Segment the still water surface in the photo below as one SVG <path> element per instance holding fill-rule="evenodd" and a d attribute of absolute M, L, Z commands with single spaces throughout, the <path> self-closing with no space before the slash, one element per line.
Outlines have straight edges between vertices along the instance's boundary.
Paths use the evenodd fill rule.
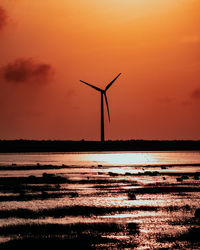
<path fill-rule="evenodd" d="M 38 163 L 43 164 L 62 165 L 63 164 L 72 166 L 89 166 L 99 164 L 110 166 L 116 165 L 114 166 L 139 165 L 149 165 L 172 164 L 195 164 L 200 163 L 200 151 L 182 151 L 174 152 L 166 151 L 158 152 L 160 151 L 152 152 L 138 152 L 92 152 L 64 153 L 22 153 L 18 154 L 12 153 L 4 154 L 0 154 L 0 165 L 10 164 L 14 163 L 22 165 L 27 164 L 34 164 Z"/>

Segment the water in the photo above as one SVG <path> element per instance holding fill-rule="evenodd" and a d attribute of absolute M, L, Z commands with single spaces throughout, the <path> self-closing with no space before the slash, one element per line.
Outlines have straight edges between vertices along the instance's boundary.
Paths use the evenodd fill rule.
<path fill-rule="evenodd" d="M 0 242 L 7 241 L 11 239 L 27 237 L 27 232 L 23 232 L 20 226 L 17 236 L 13 231 L 1 234 L 2 227 L 8 229 L 11 224 L 14 230 L 19 225 L 41 225 L 37 237 L 46 237 L 44 225 L 56 224 L 63 225 L 67 227 L 61 238 L 72 235 L 68 225 L 76 227 L 76 237 L 86 235 L 92 239 L 88 242 L 93 242 L 95 248 L 110 248 L 118 249 L 127 247 L 141 249 L 165 248 L 194 249 L 200 248 L 200 244 L 195 241 L 190 241 L 187 237 L 182 240 L 183 235 L 188 233 L 191 228 L 199 228 L 199 222 L 194 219 L 195 210 L 200 208 L 200 156 L 200 151 L 178 152 L 127 152 L 57 153 L 13 154 L 0 154 Z M 101 238 L 100 242 L 95 241 L 96 234 Z M 19 209 L 26 209 L 20 215 Z M 42 165 L 49 165 L 43 169 Z M 134 192 L 135 198 L 130 196 Z M 41 216 L 37 215 L 43 211 Z M 111 224 L 112 228 L 108 230 Z"/>
<path fill-rule="evenodd" d="M 100 152 L 68 153 L 32 153 L 18 154 L 14 153 L 0 154 L 0 165 L 5 165 L 14 163 L 19 164 L 34 164 L 38 163 L 45 164 L 61 165 L 63 164 L 77 166 L 90 166 L 96 164 L 100 164 L 109 166 L 113 166 L 144 165 L 150 165 L 173 164 L 193 164 L 200 163 L 200 151 L 180 151 L 176 152 L 164 151 L 159 152 L 104 152 L 98 153 Z"/>

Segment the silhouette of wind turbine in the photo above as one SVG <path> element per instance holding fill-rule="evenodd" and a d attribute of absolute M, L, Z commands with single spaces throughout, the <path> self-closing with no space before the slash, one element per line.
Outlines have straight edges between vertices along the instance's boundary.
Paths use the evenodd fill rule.
<path fill-rule="evenodd" d="M 121 74 L 120 72 L 105 88 L 104 90 L 97 87 L 84 81 L 80 80 L 83 83 L 87 85 L 100 92 L 101 94 L 101 141 L 104 141 L 104 97 L 105 99 L 107 108 L 109 123 L 110 121 L 110 115 L 108 102 L 106 94 L 106 92 L 116 80 Z"/>

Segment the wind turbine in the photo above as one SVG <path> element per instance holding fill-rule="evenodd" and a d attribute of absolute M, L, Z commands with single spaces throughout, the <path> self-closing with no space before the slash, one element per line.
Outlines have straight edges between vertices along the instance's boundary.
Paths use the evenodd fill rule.
<path fill-rule="evenodd" d="M 80 81 L 85 84 L 100 92 L 101 93 L 100 98 L 101 96 L 101 140 L 103 143 L 104 139 L 104 97 L 105 99 L 107 108 L 109 123 L 110 121 L 110 115 L 108 102 L 106 94 L 106 92 L 116 80 L 121 74 L 120 72 L 105 88 L 106 89 L 101 89 L 93 85 L 81 80 Z"/>

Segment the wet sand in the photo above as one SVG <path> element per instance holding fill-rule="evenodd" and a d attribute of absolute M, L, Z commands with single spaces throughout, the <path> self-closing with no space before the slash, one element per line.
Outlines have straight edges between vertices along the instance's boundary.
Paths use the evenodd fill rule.
<path fill-rule="evenodd" d="M 182 164 L 147 166 L 123 167 L 95 165 L 90 167 L 77 166 L 29 165 L 14 165 L 0 166 L 0 249 L 11 249 L 19 247 L 24 249 L 31 246 L 36 247 L 55 247 L 73 249 L 73 248 L 96 249 L 109 248 L 113 249 L 134 248 L 139 249 L 152 248 L 156 249 L 161 248 L 196 249 L 200 248 L 199 236 L 200 220 L 199 212 L 200 206 L 200 164 L 194 164 L 188 165 Z"/>

